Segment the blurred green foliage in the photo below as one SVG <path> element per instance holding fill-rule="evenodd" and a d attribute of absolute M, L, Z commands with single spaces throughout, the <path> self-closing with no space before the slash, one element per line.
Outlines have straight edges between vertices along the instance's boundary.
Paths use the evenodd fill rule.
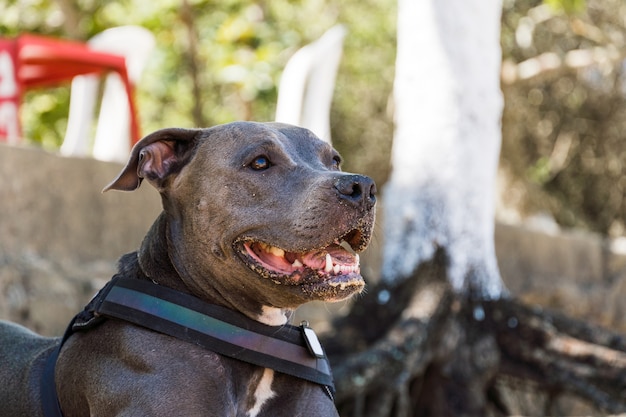
<path fill-rule="evenodd" d="M 567 13 L 579 13 L 584 11 L 586 7 L 586 0 L 544 0 L 544 3 L 556 10 L 561 10 Z"/>
<path fill-rule="evenodd" d="M 192 127 L 207 126 L 238 120 L 273 120 L 281 72 L 289 58 L 297 49 L 318 38 L 333 25 L 341 23 L 348 29 L 343 58 L 336 85 L 337 91 L 333 107 L 332 121 L 335 144 L 341 151 L 369 148 L 368 142 L 372 142 L 379 152 L 388 155 L 392 132 L 391 118 L 387 111 L 393 76 L 393 64 L 395 57 L 395 0 L 310 0 L 306 1 L 278 0 L 257 2 L 248 0 L 154 0 L 149 2 L 138 0 L 10 0 L 0 3 L 0 36 L 10 36 L 25 32 L 85 40 L 110 27 L 130 24 L 144 26 L 155 35 L 157 45 L 136 92 L 141 129 L 144 134 L 168 126 Z M 22 107 L 22 120 L 26 138 L 49 148 L 58 148 L 63 138 L 68 114 L 69 88 L 69 84 L 63 87 L 28 92 Z M 382 181 L 387 171 L 369 155 L 360 160 L 348 158 L 348 168 L 369 172 Z"/>

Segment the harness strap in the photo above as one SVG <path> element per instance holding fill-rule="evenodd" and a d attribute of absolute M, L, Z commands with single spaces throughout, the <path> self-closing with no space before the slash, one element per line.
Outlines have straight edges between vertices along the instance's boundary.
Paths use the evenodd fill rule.
<path fill-rule="evenodd" d="M 45 417 L 62 417 L 56 394 L 54 379 L 54 365 L 63 344 L 75 331 L 85 331 L 95 326 L 107 318 L 121 319 L 130 323 L 192 343 L 222 355 L 267 368 L 321 385 L 331 398 L 335 391 L 329 362 L 314 332 L 305 321 L 300 327 L 290 325 L 278 326 L 267 326 L 231 310 L 207 303 L 193 296 L 147 281 L 116 276 L 96 295 L 83 311 L 72 320 L 59 346 L 48 359 L 42 379 L 41 392 Z"/>
<path fill-rule="evenodd" d="M 193 296 L 143 280 L 124 278 L 117 278 L 108 291 L 99 297 L 100 301 L 94 307 L 95 317 L 103 316 L 121 319 L 132 323 L 197 345 L 220 354 L 274 370 L 326 386 L 334 386 L 329 363 L 325 355 L 319 357 L 309 350 L 301 328 L 289 325 L 279 326 L 268 326 L 228 309 L 219 306 L 208 304 Z M 80 329 L 75 323 L 74 330 Z"/>
<path fill-rule="evenodd" d="M 44 417 L 63 417 L 58 398 L 55 379 L 55 366 L 61 349 L 65 341 L 72 332 L 71 328 L 75 319 L 72 319 L 72 321 L 66 330 L 61 342 L 53 351 L 47 359 L 44 366 L 42 377 L 40 383 L 40 389 L 42 409 Z"/>

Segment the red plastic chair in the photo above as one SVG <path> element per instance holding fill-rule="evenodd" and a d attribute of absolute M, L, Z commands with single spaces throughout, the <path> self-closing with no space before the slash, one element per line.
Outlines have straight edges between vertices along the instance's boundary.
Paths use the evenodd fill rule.
<path fill-rule="evenodd" d="M 131 146 L 139 140 L 140 136 L 133 95 L 133 87 L 129 80 L 124 57 L 113 54 L 95 51 L 82 43 L 32 35 L 21 35 L 12 39 L 0 39 L 0 141 L 11 143 L 18 143 L 22 136 L 18 113 L 22 95 L 24 91 L 31 88 L 54 85 L 70 81 L 75 75 L 92 74 L 100 74 L 111 71 L 119 73 L 127 93 L 130 112 Z"/>

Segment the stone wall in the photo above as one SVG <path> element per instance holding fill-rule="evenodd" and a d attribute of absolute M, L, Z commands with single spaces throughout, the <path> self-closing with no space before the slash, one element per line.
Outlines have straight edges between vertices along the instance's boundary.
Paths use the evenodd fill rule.
<path fill-rule="evenodd" d="M 609 240 L 599 235 L 577 231 L 553 231 L 549 233 L 526 226 L 498 224 L 496 228 L 496 250 L 502 278 L 513 295 L 531 304 L 535 304 L 559 310 L 569 315 L 605 326 L 621 332 L 626 332 L 626 243 L 623 239 Z"/>
<path fill-rule="evenodd" d="M 160 199 L 158 193 L 148 184 L 131 193 L 112 191 L 102 194 L 101 190 L 120 172 L 122 165 L 78 158 L 65 158 L 36 149 L 19 148 L 0 145 L 0 318 L 17 321 L 45 334 L 60 334 L 69 320 L 113 273 L 117 259 L 121 254 L 134 250 L 160 211 Z"/>
<path fill-rule="evenodd" d="M 45 334 L 61 334 L 69 320 L 113 274 L 117 258 L 122 254 L 134 250 L 160 211 L 160 200 L 157 192 L 147 183 L 131 194 L 113 191 L 103 194 L 99 191 L 123 168 L 118 164 L 100 162 L 89 159 L 65 158 L 34 149 L 16 148 L 0 145 L 0 318 L 17 321 Z M 498 224 L 496 228 L 497 255 L 502 275 L 512 294 L 528 302 L 559 309 L 569 314 L 626 332 L 626 257 L 618 242 L 610 242 L 597 235 L 574 232 L 547 232 L 523 226 Z M 318 309 L 323 317 L 330 309 L 323 307 Z"/>

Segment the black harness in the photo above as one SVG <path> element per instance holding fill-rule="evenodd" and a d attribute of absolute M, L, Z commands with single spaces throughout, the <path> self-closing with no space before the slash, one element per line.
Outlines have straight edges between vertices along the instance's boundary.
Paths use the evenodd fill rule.
<path fill-rule="evenodd" d="M 115 276 L 70 323 L 59 346 L 47 360 L 41 383 L 41 397 L 45 417 L 63 417 L 58 400 L 54 376 L 56 362 L 63 344 L 73 333 L 91 329 L 109 318 L 120 319 L 151 330 L 172 336 L 226 356 L 319 384 L 332 400 L 334 391 L 334 386 L 329 362 L 313 330 L 304 322 L 299 326 L 268 326 L 228 309 L 207 303 L 193 296 L 143 280 Z"/>

